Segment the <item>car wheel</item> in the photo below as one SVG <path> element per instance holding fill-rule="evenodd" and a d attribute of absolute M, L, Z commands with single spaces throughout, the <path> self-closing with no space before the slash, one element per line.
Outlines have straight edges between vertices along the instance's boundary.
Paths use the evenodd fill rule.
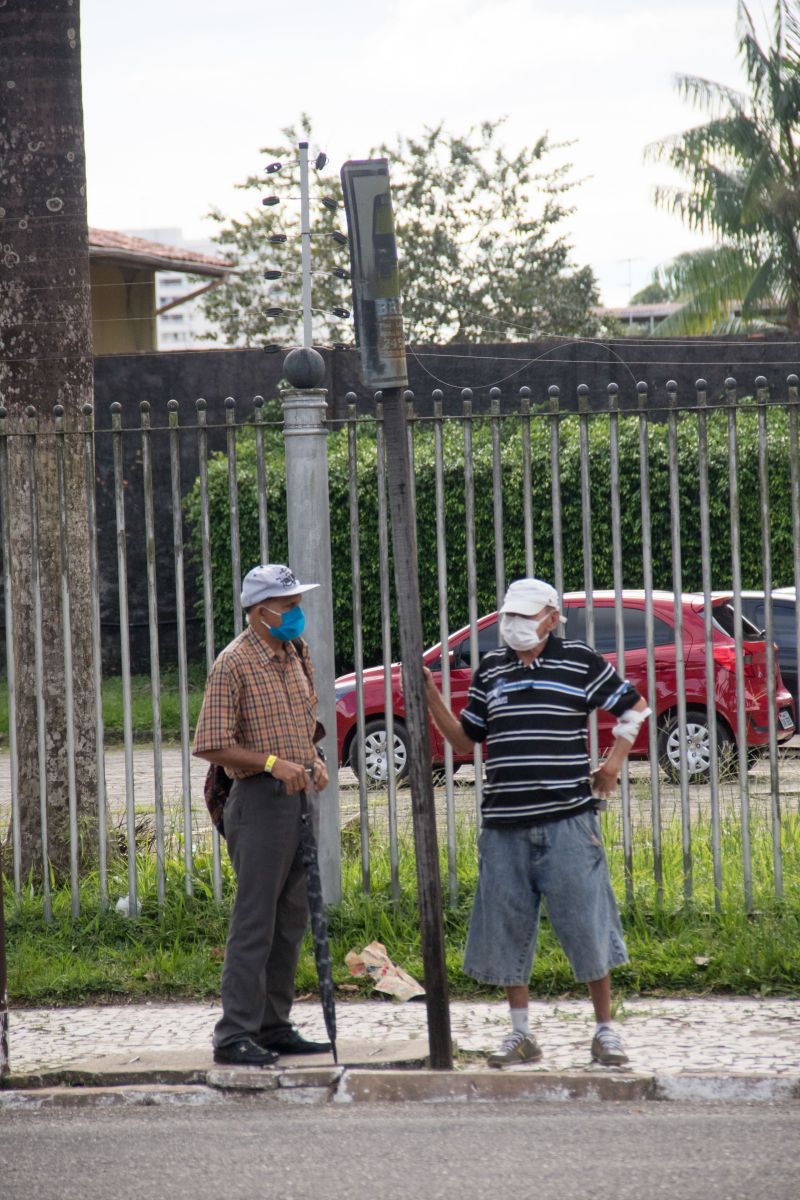
<path fill-rule="evenodd" d="M 364 740 L 365 758 L 365 768 L 368 785 L 372 787 L 384 787 L 388 784 L 387 733 L 384 718 L 376 718 L 366 723 Z M 395 722 L 393 731 L 394 737 L 394 764 L 396 777 L 399 782 L 408 774 L 408 746 L 406 730 L 402 723 Z M 350 765 L 354 772 L 358 775 L 358 738 L 354 737 L 350 752 Z"/>
<path fill-rule="evenodd" d="M 707 783 L 709 779 L 710 763 L 710 737 L 708 715 L 704 710 L 688 709 L 686 716 L 686 732 L 688 779 L 691 784 Z M 660 728 L 658 742 L 660 764 L 667 778 L 672 782 L 680 783 L 680 739 L 677 713 L 672 713 Z M 717 728 L 718 767 L 720 779 L 732 778 L 738 770 L 734 741 L 726 729 L 718 720 Z"/>

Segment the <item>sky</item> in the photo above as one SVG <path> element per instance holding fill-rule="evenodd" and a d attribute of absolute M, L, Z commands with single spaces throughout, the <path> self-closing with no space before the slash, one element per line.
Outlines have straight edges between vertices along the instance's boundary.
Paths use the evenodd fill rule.
<path fill-rule="evenodd" d="M 315 143 L 328 153 L 333 171 L 348 157 L 365 157 L 372 146 L 441 122 L 459 134 L 481 120 L 505 118 L 503 141 L 513 151 L 548 133 L 552 142 L 573 142 L 551 161 L 570 161 L 581 184 L 571 195 L 576 210 L 563 227 L 578 265 L 589 264 L 597 274 L 604 304 L 621 305 L 649 281 L 655 266 L 702 242 L 675 217 L 653 206 L 654 186 L 676 182 L 664 165 L 644 162 L 645 146 L 703 120 L 675 91 L 675 74 L 697 74 L 737 88 L 743 84 L 736 52 L 736 0 L 337 0 L 135 0 L 81 0 L 89 224 L 110 229 L 180 228 L 187 239 L 211 236 L 210 207 L 241 215 L 244 201 L 233 185 L 266 164 L 259 152 L 305 111 L 311 115 Z"/>

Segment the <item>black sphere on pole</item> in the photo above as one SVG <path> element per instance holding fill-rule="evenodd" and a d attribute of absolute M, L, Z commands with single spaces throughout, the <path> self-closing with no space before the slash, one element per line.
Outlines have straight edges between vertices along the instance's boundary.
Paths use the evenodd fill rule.
<path fill-rule="evenodd" d="M 290 351 L 283 363 L 285 376 L 293 388 L 300 390 L 319 387 L 324 382 L 326 370 L 324 359 L 315 349 L 307 347 L 299 347 Z"/>

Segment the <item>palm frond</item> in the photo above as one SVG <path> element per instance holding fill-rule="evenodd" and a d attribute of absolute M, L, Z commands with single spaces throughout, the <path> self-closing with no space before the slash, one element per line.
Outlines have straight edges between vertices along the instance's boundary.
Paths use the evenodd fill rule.
<path fill-rule="evenodd" d="M 738 11 L 739 39 L 739 51 L 747 77 L 757 95 L 761 93 L 769 71 L 769 56 L 765 54 L 760 45 L 754 22 L 748 9 L 744 3 L 740 3 Z"/>
<path fill-rule="evenodd" d="M 729 319 L 733 307 L 741 303 L 752 283 L 757 267 L 749 253 L 738 246 L 720 245 L 685 254 L 663 268 L 660 273 L 674 291 L 688 298 L 683 306 L 657 327 L 658 336 L 691 335 L 710 332 L 722 321 Z"/>
<path fill-rule="evenodd" d="M 737 90 L 702 77 L 678 74 L 674 80 L 676 90 L 681 97 L 697 106 L 712 110 L 717 107 L 721 110 L 727 106 L 735 112 L 746 106 L 746 96 Z"/>
<path fill-rule="evenodd" d="M 699 332 L 729 318 L 731 304 L 742 304 L 744 318 L 764 317 L 764 306 L 786 305 L 787 321 L 800 306 L 800 149 L 800 0 L 777 0 L 768 42 L 760 34 L 746 0 L 738 4 L 738 49 L 748 83 L 746 94 L 698 76 L 678 76 L 677 89 L 686 99 L 709 110 L 710 120 L 647 147 L 646 158 L 667 162 L 688 179 L 688 186 L 656 188 L 655 203 L 678 215 L 691 230 L 712 232 L 721 243 L 715 249 L 684 257 L 677 269 L 687 302 L 659 331 Z"/>
<path fill-rule="evenodd" d="M 759 310 L 764 308 L 767 303 L 774 304 L 776 297 L 775 293 L 776 277 L 776 262 L 773 256 L 769 256 L 758 266 L 742 299 L 742 317 L 748 319 L 759 315 Z"/>

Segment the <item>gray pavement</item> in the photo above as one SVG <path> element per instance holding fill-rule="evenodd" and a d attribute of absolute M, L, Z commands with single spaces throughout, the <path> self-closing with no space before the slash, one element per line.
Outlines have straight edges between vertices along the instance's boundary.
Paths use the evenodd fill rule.
<path fill-rule="evenodd" d="M 559 1200 L 796 1200 L 798 1193 L 800 1105 L 732 1103 L 632 1104 L 438 1104 L 435 1108 L 409 1103 L 358 1105 L 278 1104 L 252 1093 L 230 1102 L 213 1099 L 183 1107 L 177 1103 L 41 1110 L 29 1106 L 3 1112 L 0 1121 L 0 1190 L 4 1200 L 129 1200 L 166 1197 L 170 1200 L 350 1200 L 362 1196 L 390 1200 L 486 1200 L 492 1197 L 552 1197 Z"/>
<path fill-rule="evenodd" d="M 485 1054 L 499 1043 L 509 1026 L 504 1002 L 453 1002 L 450 1009 L 456 1060 L 453 1072 L 422 1071 L 428 1051 L 425 1003 L 400 1004 L 390 1001 L 338 1002 L 339 1069 L 329 1055 L 282 1060 L 272 1072 L 214 1067 L 209 1036 L 219 1011 L 217 1004 L 148 1003 L 132 1005 L 13 1010 L 10 1015 L 11 1085 L 19 1090 L 79 1083 L 115 1089 L 127 1084 L 143 1088 L 166 1084 L 221 1088 L 318 1090 L 315 1098 L 360 1100 L 546 1097 L 701 1099 L 800 1099 L 800 999 L 643 999 L 624 1000 L 617 1015 L 631 1064 L 614 1072 L 591 1064 L 589 1049 L 594 1024 L 588 1000 L 533 1001 L 530 1014 L 545 1055 L 540 1063 L 499 1073 L 485 1066 Z M 320 1005 L 309 1000 L 295 1005 L 296 1024 L 310 1037 L 325 1037 Z M 13 1092 L 0 1092 L 0 1107 L 9 1102 Z"/>

